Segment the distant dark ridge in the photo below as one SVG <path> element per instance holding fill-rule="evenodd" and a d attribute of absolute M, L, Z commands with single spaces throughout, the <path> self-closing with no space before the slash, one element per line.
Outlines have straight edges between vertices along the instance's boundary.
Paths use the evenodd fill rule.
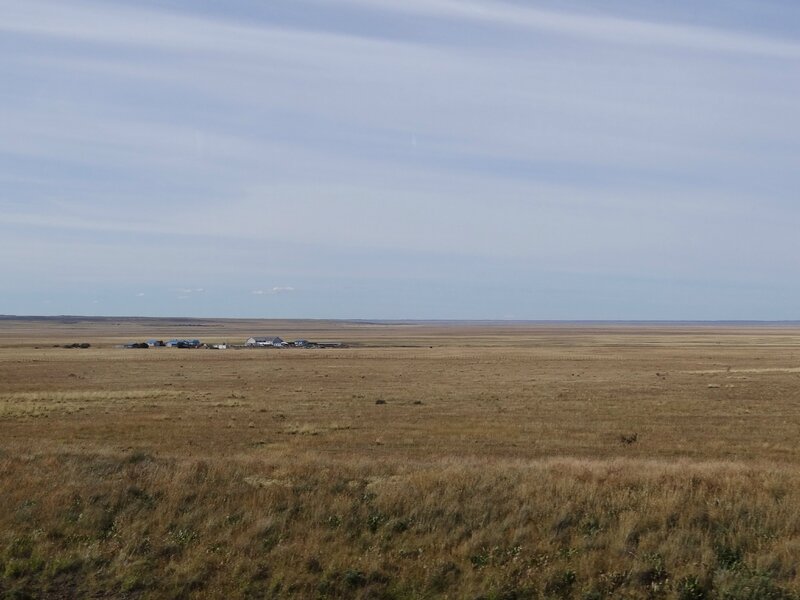
<path fill-rule="evenodd" d="M 468 319 L 460 320 L 434 319 L 368 320 L 354 319 L 346 321 L 361 324 L 388 325 L 418 324 L 463 325 L 507 325 L 522 324 L 555 325 L 561 324 L 573 325 L 648 325 L 703 326 L 725 325 L 748 326 L 789 325 L 800 326 L 800 320 L 569 320 L 555 319 L 551 320 L 499 319 Z"/>
<path fill-rule="evenodd" d="M 0 320 L 31 321 L 49 321 L 66 323 L 89 322 L 130 321 L 143 322 L 164 321 L 194 323 L 200 321 L 235 320 L 233 319 L 213 319 L 182 317 L 123 317 L 89 316 L 58 315 L 50 316 L 22 315 L 0 315 Z"/>
<path fill-rule="evenodd" d="M 367 322 L 355 320 L 333 319 L 297 318 L 265 317 L 177 317 L 107 316 L 70 315 L 0 315 L 0 321 L 55 322 L 65 324 L 70 324 L 83 322 L 87 323 L 126 322 L 151 323 L 166 322 L 180 326 L 184 324 L 189 325 L 220 322 L 221 321 L 237 322 L 258 321 L 288 321 L 330 323 L 354 323 L 358 324 Z"/>
<path fill-rule="evenodd" d="M 332 323 L 363 325 L 451 325 L 455 326 L 552 325 L 591 325 L 604 326 L 613 325 L 638 326 L 800 326 L 800 320 L 571 320 L 555 319 L 551 320 L 499 319 L 330 319 L 308 318 L 256 317 L 152 317 L 134 316 L 40 315 L 0 315 L 0 321 L 58 322 L 62 324 L 123 321 L 147 323 L 168 322 L 175 324 L 200 325 L 207 323 L 226 321 L 286 321 Z"/>

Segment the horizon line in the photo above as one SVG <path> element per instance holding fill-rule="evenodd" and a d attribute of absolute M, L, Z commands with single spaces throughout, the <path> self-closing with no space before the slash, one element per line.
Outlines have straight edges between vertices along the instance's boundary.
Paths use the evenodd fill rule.
<path fill-rule="evenodd" d="M 112 315 L 26 315 L 0 314 L 0 321 L 23 320 L 55 320 L 59 319 L 94 320 L 150 320 L 173 321 L 185 320 L 202 321 L 222 321 L 227 320 L 250 321 L 307 321 L 367 324 L 396 324 L 419 323 L 446 324 L 621 324 L 635 325 L 639 324 L 688 325 L 724 324 L 737 325 L 759 325 L 782 324 L 800 325 L 800 319 L 527 319 L 505 318 L 471 318 L 467 319 L 455 318 L 361 318 L 291 317 L 256 317 L 222 316 L 218 317 L 180 316 Z"/>

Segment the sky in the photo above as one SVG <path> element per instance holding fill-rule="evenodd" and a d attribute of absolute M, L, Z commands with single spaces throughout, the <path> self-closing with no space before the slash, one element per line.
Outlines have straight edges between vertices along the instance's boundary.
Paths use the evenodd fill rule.
<path fill-rule="evenodd" d="M 0 0 L 0 314 L 381 319 L 584 319 L 800 320 L 800 5 L 796 0 L 564 0 L 515 2 L 507 0 L 108 0 Z"/>

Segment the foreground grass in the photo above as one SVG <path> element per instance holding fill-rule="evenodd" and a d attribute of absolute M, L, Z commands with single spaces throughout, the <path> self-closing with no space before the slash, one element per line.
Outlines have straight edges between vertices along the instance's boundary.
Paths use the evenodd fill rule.
<path fill-rule="evenodd" d="M 559 460 L 531 461 L 445 460 L 417 463 L 327 460 L 318 456 L 275 455 L 268 460 L 248 461 L 162 459 L 139 452 L 110 455 L 22 455 L 6 452 L 0 456 L 0 592 L 9 597 L 84 597 L 94 595 L 121 597 L 474 598 L 675 598 L 774 599 L 798 597 L 797 557 L 800 553 L 800 471 L 779 471 L 727 463 L 674 463 L 640 460 Z"/>

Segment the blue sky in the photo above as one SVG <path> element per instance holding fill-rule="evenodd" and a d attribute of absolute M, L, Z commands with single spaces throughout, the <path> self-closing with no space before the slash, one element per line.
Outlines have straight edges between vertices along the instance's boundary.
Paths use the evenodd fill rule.
<path fill-rule="evenodd" d="M 800 3 L 792 1 L 617 1 L 381 0 L 164 1 L 0 0 L 0 313 L 353 318 L 596 319 L 800 319 Z"/>

